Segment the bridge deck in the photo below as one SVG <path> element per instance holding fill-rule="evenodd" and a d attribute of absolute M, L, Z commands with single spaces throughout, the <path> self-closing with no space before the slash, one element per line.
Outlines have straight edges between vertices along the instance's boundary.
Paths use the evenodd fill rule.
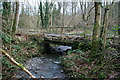
<path fill-rule="evenodd" d="M 64 41 L 66 42 L 69 41 L 67 42 L 74 41 L 72 42 L 77 41 L 79 42 L 83 37 L 75 35 L 69 35 L 61 34 L 63 35 L 57 34 L 43 34 L 45 35 L 44 38 L 50 40 L 51 40 L 55 41 L 53 40 L 57 41 L 55 40 L 60 41 Z"/>
<path fill-rule="evenodd" d="M 51 43 L 54 44 L 68 46 L 72 46 L 73 48 L 77 48 L 78 44 L 79 46 L 79 41 L 80 43 L 82 39 L 83 41 L 83 37 L 75 35 L 65 35 L 61 34 L 63 35 L 57 34 L 36 34 L 38 35 L 33 35 L 34 39 L 38 40 L 36 41 L 44 40 L 45 44 L 47 44 L 47 45 Z"/>

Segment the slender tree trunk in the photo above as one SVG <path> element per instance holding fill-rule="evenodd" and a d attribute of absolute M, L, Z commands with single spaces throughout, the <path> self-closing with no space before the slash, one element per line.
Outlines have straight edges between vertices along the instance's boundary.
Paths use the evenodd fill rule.
<path fill-rule="evenodd" d="M 3 7 L 2 20 L 2 28 L 3 26 L 2 30 L 5 30 L 3 29 L 7 26 L 9 26 L 9 22 L 8 24 L 9 20 L 9 16 L 11 12 L 11 5 L 10 7 L 11 3 L 9 2 L 4 2 L 2 3 Z"/>
<path fill-rule="evenodd" d="M 106 41 L 107 31 L 109 20 L 108 22 L 109 14 L 109 6 L 107 1 L 106 6 L 106 8 L 104 10 L 103 23 L 101 31 L 100 37 L 103 41 L 102 48 L 103 46 L 103 52 L 105 50 L 106 46 Z"/>
<path fill-rule="evenodd" d="M 58 2 L 58 19 L 61 19 L 61 13 L 60 15 L 61 11 L 61 6 L 62 8 L 61 2 Z M 57 25 L 60 26 L 62 24 L 60 22 L 62 21 L 58 21 L 59 24 Z M 54 14 L 53 13 L 53 15 L 54 15 Z"/>
<path fill-rule="evenodd" d="M 52 22 L 53 22 L 52 19 L 52 13 L 51 11 L 50 20 L 50 24 L 49 31 L 52 31 L 52 25 L 53 27 Z"/>
<path fill-rule="evenodd" d="M 61 8 L 61 2 L 58 2 L 58 8 L 60 14 Z"/>
<path fill-rule="evenodd" d="M 103 22 L 101 29 L 100 39 L 101 38 L 103 37 L 104 27 L 106 15 L 108 10 L 104 9 Z"/>
<path fill-rule="evenodd" d="M 39 6 L 40 12 L 41 19 L 42 29 L 44 26 L 44 21 L 43 16 L 44 18 L 43 13 L 42 6 L 42 2 L 40 2 L 40 8 Z"/>
<path fill-rule="evenodd" d="M 102 48 L 103 46 L 103 51 L 105 51 L 106 47 L 106 43 L 107 31 L 109 23 L 110 16 L 111 14 L 110 13 L 110 9 L 112 9 L 114 5 L 114 1 L 111 6 L 110 4 L 109 6 L 108 1 L 106 4 L 106 8 L 105 9 L 103 19 L 104 17 L 103 21 L 103 25 L 101 26 L 103 26 L 101 32 L 100 37 L 103 41 L 103 42 L 102 46 L 103 44 Z"/>
<path fill-rule="evenodd" d="M 77 10 L 76 6 L 77 8 L 77 3 L 74 3 L 74 15 L 76 15 L 76 8 Z"/>
<path fill-rule="evenodd" d="M 46 7 L 45 14 L 45 19 L 44 17 L 45 21 L 45 27 L 47 30 L 47 26 L 49 21 L 48 10 L 49 12 L 48 2 L 46 0 L 45 7 Z"/>
<path fill-rule="evenodd" d="M 74 5 L 73 7 L 74 3 L 75 2 L 72 2 L 72 18 L 73 16 Z"/>
<path fill-rule="evenodd" d="M 64 22 L 65 10 L 65 2 L 63 2 L 63 28 L 64 26 Z"/>
<path fill-rule="evenodd" d="M 38 9 L 38 14 L 37 21 L 37 25 L 35 26 L 39 27 L 40 23 L 39 25 L 40 21 L 40 18 L 39 11 Z"/>
<path fill-rule="evenodd" d="M 40 27 L 41 16 L 39 15 L 41 15 L 40 12 L 40 5 L 37 12 L 37 8 L 36 11 L 38 15 L 36 16 L 38 16 L 37 19 L 37 27 Z M 38 6 L 37 4 L 36 6 Z M 37 2 L 36 1 L 36 3 L 37 3 Z"/>
<path fill-rule="evenodd" d="M 65 11 L 65 2 L 63 2 L 63 14 L 62 23 L 62 27 L 60 33 L 61 34 L 62 34 L 64 25 L 64 21 Z"/>
<path fill-rule="evenodd" d="M 103 42 L 103 51 L 105 51 L 106 45 L 106 41 L 107 31 L 109 23 L 108 19 L 109 21 L 109 12 L 107 7 L 105 10 L 106 13 L 105 18 L 104 30 L 103 33 L 103 38 L 102 36 Z"/>
<path fill-rule="evenodd" d="M 118 14 L 118 27 L 119 25 L 118 30 L 118 34 L 119 38 L 118 47 L 119 52 L 120 52 L 119 48 L 120 50 L 120 2 L 119 0 L 118 9 L 119 13 Z"/>
<path fill-rule="evenodd" d="M 16 2 L 16 8 L 15 15 L 12 28 L 12 38 L 16 37 L 15 36 L 16 30 L 18 26 L 19 20 L 19 2 Z"/>
<path fill-rule="evenodd" d="M 95 2 L 95 16 L 94 23 L 93 36 L 93 45 L 92 52 L 97 52 L 99 48 L 99 38 L 98 35 L 99 37 L 99 33 L 100 21 L 100 7 L 101 9 L 100 4 L 99 2 Z"/>

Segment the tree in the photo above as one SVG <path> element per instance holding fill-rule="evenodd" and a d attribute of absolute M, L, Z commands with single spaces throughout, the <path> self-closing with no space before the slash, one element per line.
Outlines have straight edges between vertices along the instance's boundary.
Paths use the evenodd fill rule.
<path fill-rule="evenodd" d="M 65 15 L 65 2 L 63 2 L 63 11 L 62 22 L 62 27 L 60 33 L 61 34 L 62 34 L 64 25 L 65 25 L 64 21 Z"/>
<path fill-rule="evenodd" d="M 49 6 L 47 1 L 46 0 L 45 7 L 45 12 L 43 14 L 43 6 L 41 1 L 40 4 L 40 8 L 39 6 L 41 19 L 42 26 L 43 28 L 47 28 L 47 26 L 49 22 Z"/>
<path fill-rule="evenodd" d="M 63 21 L 62 24 L 64 28 L 64 23 L 65 11 L 65 2 L 63 2 L 63 19 L 62 17 Z"/>
<path fill-rule="evenodd" d="M 98 2 L 96 2 L 94 3 L 95 7 L 95 15 L 94 24 L 93 35 L 92 39 L 93 37 L 92 44 L 93 48 L 92 46 L 92 52 L 97 52 L 99 48 L 99 33 L 100 21 L 101 21 L 100 18 L 100 11 L 101 7 L 100 4 L 102 3 Z"/>
<path fill-rule="evenodd" d="M 53 3 L 51 2 L 49 6 L 50 12 L 50 29 L 48 30 L 52 31 L 53 23 L 53 14 L 54 16 L 53 9 Z"/>
<path fill-rule="evenodd" d="M 2 3 L 3 7 L 2 20 L 3 20 L 2 25 L 3 27 L 8 26 L 9 18 L 9 16 L 11 12 L 11 2 L 4 2 Z"/>
<path fill-rule="evenodd" d="M 118 7 L 118 12 L 119 10 L 118 17 L 118 27 L 119 25 L 118 30 L 119 41 L 118 44 L 119 48 L 117 49 L 120 49 L 120 2 L 119 0 Z"/>
<path fill-rule="evenodd" d="M 14 39 L 17 27 L 18 27 L 19 19 L 19 2 L 16 2 L 16 9 L 14 17 L 14 19 L 12 27 L 12 38 Z"/>
<path fill-rule="evenodd" d="M 110 9 L 112 9 L 114 5 L 114 3 L 113 1 L 111 5 L 109 4 L 107 3 L 109 2 L 106 2 L 106 6 L 104 10 L 103 23 L 101 31 L 100 38 L 101 38 L 103 42 L 102 46 L 103 44 L 102 48 L 103 46 L 103 52 L 106 48 L 106 43 L 107 31 L 109 23 L 110 15 Z"/>
<path fill-rule="evenodd" d="M 72 15 L 73 17 L 74 7 L 74 2 L 72 2 Z"/>
<path fill-rule="evenodd" d="M 59 17 L 58 15 L 57 20 L 59 24 L 58 24 L 60 27 L 61 23 L 61 14 L 62 2 L 58 2 L 58 13 Z"/>
<path fill-rule="evenodd" d="M 43 13 L 42 2 L 40 2 L 40 6 L 39 7 L 40 11 L 41 21 L 42 27 L 44 27 L 44 18 Z"/>
<path fill-rule="evenodd" d="M 46 0 L 45 7 L 45 19 L 44 17 L 45 21 L 44 19 L 45 25 L 45 27 L 46 29 L 49 22 L 49 14 L 48 16 L 49 9 L 48 2 Z"/>
<path fill-rule="evenodd" d="M 80 2 L 81 11 L 82 15 L 82 20 L 83 20 L 82 24 L 84 29 L 84 37 L 86 37 L 86 33 L 87 23 L 89 19 L 91 11 L 94 9 L 94 5 L 92 8 L 89 4 L 90 3 L 84 2 L 86 3 Z M 87 7 L 87 5 L 88 5 L 88 6 Z M 90 8 L 90 9 L 89 10 L 89 8 Z M 87 13 L 88 13 L 88 14 L 87 15 Z M 85 28 L 85 26 L 86 26 L 86 27 Z"/>

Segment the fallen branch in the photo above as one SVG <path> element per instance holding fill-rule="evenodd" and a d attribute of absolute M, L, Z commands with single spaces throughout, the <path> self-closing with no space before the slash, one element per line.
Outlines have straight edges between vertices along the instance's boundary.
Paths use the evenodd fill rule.
<path fill-rule="evenodd" d="M 32 77 L 30 78 L 37 78 L 33 75 L 31 75 L 33 74 L 29 71 L 22 65 L 17 62 L 5 51 L 0 48 L 0 51 L 5 55 L 15 64 L 19 67 L 29 75 Z"/>
<path fill-rule="evenodd" d="M 41 80 L 46 80 L 43 75 L 40 75 Z"/>
<path fill-rule="evenodd" d="M 108 61 L 107 61 L 104 63 L 103 64 L 98 70 L 99 71 L 102 69 L 104 69 L 104 67 L 115 59 L 120 55 L 120 53 L 118 54 L 113 57 Z"/>

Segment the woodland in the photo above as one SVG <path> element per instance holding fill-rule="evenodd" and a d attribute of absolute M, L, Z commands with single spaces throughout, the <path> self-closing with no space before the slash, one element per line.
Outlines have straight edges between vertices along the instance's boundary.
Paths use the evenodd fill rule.
<path fill-rule="evenodd" d="M 120 0 L 103 0 L 99 1 L 95 0 L 67 0 L 68 1 L 60 0 L 61 1 L 53 0 L 16 0 L 18 1 L 10 0 L 0 1 L 0 59 L 0 79 L 3 80 L 43 80 L 68 80 L 72 78 L 74 80 L 84 80 L 88 79 L 93 80 L 91 79 L 119 80 L 120 78 Z"/>

